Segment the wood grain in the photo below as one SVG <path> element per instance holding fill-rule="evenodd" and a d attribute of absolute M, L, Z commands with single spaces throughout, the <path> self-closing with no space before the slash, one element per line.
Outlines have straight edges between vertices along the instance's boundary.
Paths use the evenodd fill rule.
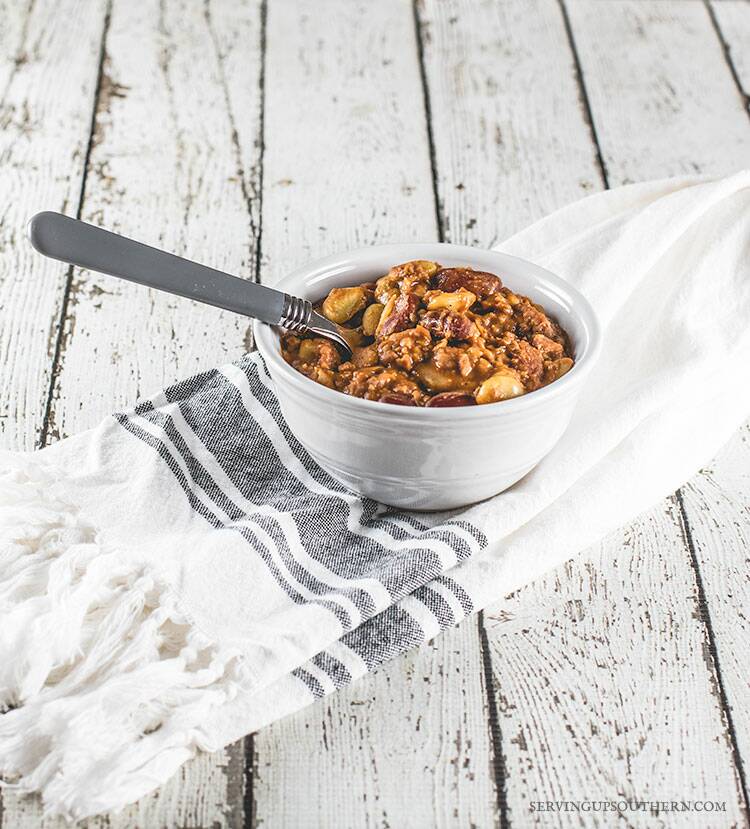
<path fill-rule="evenodd" d="M 0 440 L 6 449 L 32 449 L 40 439 L 58 330 L 60 307 L 65 285 L 65 267 L 36 255 L 25 239 L 25 226 L 32 213 L 45 208 L 76 214 L 97 79 L 98 56 L 104 23 L 105 4 L 85 0 L 67 3 L 64 15 L 54 0 L 21 3 L 11 0 L 0 4 L 0 190 L 4 199 L 0 214 L 0 305 L 3 321 L 0 330 L 0 373 L 4 390 L 0 398 Z"/>
<path fill-rule="evenodd" d="M 730 63 L 735 79 L 744 98 L 745 111 L 750 114 L 749 102 L 750 90 L 750 4 L 744 0 L 721 0 L 721 2 L 711 2 L 709 8 L 713 15 L 718 29 L 717 33 L 722 44 L 726 51 L 725 57 Z"/>
<path fill-rule="evenodd" d="M 698 612 L 694 575 L 686 559 L 679 508 L 672 503 L 656 508 L 629 527 L 615 533 L 596 548 L 485 612 L 508 778 L 507 799 L 510 824 L 524 826 L 607 826 L 615 824 L 616 815 L 539 812 L 538 801 L 709 800 L 727 804 L 716 824 L 706 824 L 706 815 L 675 813 L 661 815 L 659 826 L 742 826 L 742 806 L 735 785 L 731 749 L 721 723 L 711 665 Z M 636 827 L 656 825 L 652 813 L 625 813 L 622 824 Z"/>
<path fill-rule="evenodd" d="M 258 0 L 222 5 L 183 2 L 131 4 L 120 0 L 113 7 L 82 218 L 107 228 L 241 276 L 254 277 L 258 220 L 260 92 L 260 6 Z M 249 322 L 231 314 L 100 275 L 75 270 L 51 412 L 51 435 L 61 437 L 88 428 L 112 411 L 195 372 L 238 357 L 248 337 Z"/>
<path fill-rule="evenodd" d="M 603 4 L 593 0 L 577 0 L 567 4 L 583 69 L 584 79 L 604 160 L 611 186 L 672 175 L 705 173 L 716 174 L 730 172 L 750 159 L 750 136 L 741 99 L 730 74 L 704 3 L 661 0 L 655 3 L 615 0 Z"/>
<path fill-rule="evenodd" d="M 262 262 L 265 281 L 308 259 L 356 246 L 405 240 L 434 240 L 437 234 L 422 91 L 411 7 L 402 1 L 341 3 L 327 0 L 308 12 L 280 3 L 270 3 L 267 42 Z M 254 816 L 257 826 L 421 826 L 492 825 L 495 807 L 488 733 L 482 695 L 479 642 L 475 625 L 469 624 L 399 659 L 354 686 L 263 730 L 255 736 Z"/>
<path fill-rule="evenodd" d="M 715 687 L 715 692 L 724 694 L 729 708 L 730 725 L 738 753 L 738 769 L 747 800 L 748 762 L 750 755 L 750 712 L 747 701 L 750 685 L 746 656 L 750 639 L 750 619 L 747 612 L 750 607 L 750 424 L 746 424 L 707 468 L 682 489 L 681 493 L 705 597 L 707 617 L 711 624 L 715 647 L 705 656 L 720 666 L 721 686 Z"/>
<path fill-rule="evenodd" d="M 609 825 L 603 817 L 532 812 L 530 802 L 565 799 L 612 799 L 623 796 L 714 796 L 727 803 L 727 823 L 742 821 L 742 797 L 738 790 L 731 741 L 715 691 L 716 673 L 713 662 L 702 657 L 708 645 L 707 631 L 698 618 L 699 594 L 676 503 L 669 501 L 590 553 L 596 567 L 577 561 L 489 611 L 487 632 L 506 779 L 504 801 L 510 825 Z M 570 17 L 603 158 L 612 183 L 705 168 L 744 151 L 743 123 L 737 116 L 737 97 L 703 8 L 696 4 L 683 11 L 682 4 L 600 3 L 568 3 Z M 696 141 L 686 122 L 672 123 L 677 114 L 703 122 L 696 103 L 708 97 L 713 115 L 730 128 L 721 153 Z M 525 30 L 503 25 L 483 7 L 483 16 L 460 31 L 483 33 L 463 52 L 482 55 L 481 43 L 493 39 L 504 44 L 514 30 L 523 44 L 530 42 Z M 557 71 L 547 72 L 545 89 L 575 78 L 574 55 L 567 52 L 568 70 L 561 66 L 565 51 L 549 42 L 533 53 L 556 52 Z M 544 170 L 541 180 L 579 181 L 579 173 L 565 164 Z M 557 43 L 565 40 L 564 23 L 557 6 L 545 5 L 550 32 L 557 18 Z M 693 84 L 694 63 L 701 63 L 706 76 L 697 91 Z M 576 107 L 569 90 L 566 110 L 586 113 L 586 97 Z M 513 74 L 514 85 L 530 88 L 521 68 Z M 467 68 L 463 63 L 444 69 L 451 80 Z M 526 117 L 534 123 L 556 108 L 548 107 Z M 650 816 L 626 818 L 634 826 L 654 822 Z M 454 137 L 456 156 L 470 139 Z M 663 102 L 664 89 L 675 90 L 670 105 Z M 688 73 L 686 56 L 699 52 Z M 685 817 L 666 818 L 672 826 Z"/>
<path fill-rule="evenodd" d="M 283 720 L 256 736 L 257 826 L 403 827 L 407 829 L 426 827 L 491 826 L 497 818 L 481 683 L 481 660 L 476 641 L 476 625 L 469 622 L 442 634 L 436 641 L 392 662 L 311 708 Z"/>
<path fill-rule="evenodd" d="M 270 283 L 297 265 L 335 251 L 386 242 L 432 240 L 436 234 L 426 127 L 410 3 L 394 0 L 378 2 L 323 0 L 312 6 L 283 3 L 269 4 L 266 85 L 262 263 L 264 281 Z"/>
<path fill-rule="evenodd" d="M 750 682 L 745 658 L 750 640 L 750 508 L 750 422 L 747 422 L 713 462 L 680 491 L 699 569 L 715 644 L 715 652 L 708 655 L 720 665 L 721 685 L 717 690 L 725 695 L 729 709 L 729 723 L 738 751 L 738 768 L 747 803 L 750 774 L 750 711 L 747 704 Z M 725 56 L 741 93 L 745 113 L 750 115 L 747 95 L 750 88 L 750 4 L 733 0 L 710 4 L 720 40 L 726 51 Z M 745 128 L 750 132 L 750 118 Z"/>
<path fill-rule="evenodd" d="M 624 76 L 629 70 L 631 58 L 627 36 L 648 44 L 653 56 L 658 55 L 667 64 L 672 88 L 678 92 L 673 101 L 671 117 L 665 120 L 664 111 L 650 121 L 642 120 L 643 135 L 619 142 L 610 150 L 602 143 L 613 183 L 625 181 L 638 158 L 648 153 L 651 175 L 675 175 L 689 168 L 701 174 L 720 175 L 746 166 L 750 157 L 750 121 L 742 89 L 749 79 L 744 44 L 750 43 L 750 16 L 747 5 L 721 1 L 709 7 L 702 4 L 661 4 L 646 15 L 638 5 L 624 3 L 609 10 L 611 25 L 620 29 L 622 63 L 612 67 L 615 73 Z M 747 576 L 748 550 L 747 447 L 748 425 L 744 426 L 708 468 L 681 489 L 679 502 L 691 555 L 696 570 L 697 612 L 706 633 L 701 648 L 711 676 L 711 691 L 722 707 L 722 729 L 734 752 L 733 771 L 745 822 L 749 824 L 746 751 L 750 748 L 750 722 L 747 713 L 748 674 L 737 655 L 748 651 L 748 626 L 745 618 L 750 592 Z M 603 47 L 591 33 L 578 39 L 597 127 L 604 119 L 592 101 L 612 94 L 611 77 L 603 75 L 594 57 Z M 644 78 L 639 94 L 641 111 L 655 113 L 664 81 Z M 650 140 L 652 133 L 666 130 L 675 139 L 671 146 Z M 694 143 L 697 122 L 703 132 L 701 145 Z M 718 32 L 708 11 L 714 11 Z M 702 102 L 710 101 L 706 115 Z"/>
<path fill-rule="evenodd" d="M 111 14 L 82 218 L 241 275 L 254 276 L 259 217 L 261 9 L 257 0 L 224 4 L 167 3 L 114 1 Z M 88 428 L 109 412 L 168 382 L 238 356 L 244 348 L 248 323 L 239 318 L 99 275 L 76 271 L 71 288 L 51 412 L 51 436 L 58 437 Z M 213 755 L 200 755 L 162 788 L 119 814 L 90 820 L 90 825 L 120 827 L 241 826 L 244 755 L 240 744 Z M 4 794 L 4 826 L 37 826 L 41 809 L 37 799 L 20 800 L 8 791 Z M 64 826 L 60 821 L 45 821 L 44 826 Z"/>
<path fill-rule="evenodd" d="M 446 241 L 483 247 L 493 246 L 536 219 L 603 186 L 588 125 L 581 110 L 573 60 L 566 46 L 564 25 L 557 4 L 548 0 L 514 0 L 500 4 L 489 0 L 420 0 L 420 8 L 441 211 L 443 215 Z"/>

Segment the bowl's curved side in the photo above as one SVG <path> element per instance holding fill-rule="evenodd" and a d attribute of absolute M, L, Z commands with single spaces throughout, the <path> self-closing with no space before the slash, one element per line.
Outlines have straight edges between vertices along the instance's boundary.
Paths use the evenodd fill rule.
<path fill-rule="evenodd" d="M 342 394 L 309 380 L 287 364 L 280 354 L 278 332 L 262 323 L 254 323 L 256 342 L 274 382 L 282 410 L 294 435 L 321 465 L 353 490 L 391 505 L 416 509 L 443 509 L 471 503 L 502 491 L 527 473 L 555 445 L 568 425 L 580 387 L 595 361 L 601 343 L 597 319 L 588 302 L 564 280 L 528 262 L 493 251 L 479 251 L 457 245 L 384 245 L 325 259 L 295 271 L 277 283 L 279 289 L 315 300 L 332 288 L 382 276 L 394 262 L 417 258 L 434 259 L 448 265 L 466 264 L 500 273 L 512 288 L 545 306 L 569 334 L 576 353 L 576 364 L 563 378 L 544 388 L 502 403 L 456 409 L 432 409 L 391 406 Z"/>
<path fill-rule="evenodd" d="M 526 412 L 516 412 L 500 417 L 489 417 L 468 422 L 464 420 L 408 420 L 398 416 L 397 407 L 388 407 L 383 417 L 372 417 L 328 399 L 312 402 L 307 392 L 288 382 L 287 376 L 270 369 L 282 411 L 292 433 L 322 467 L 353 490 L 387 504 L 412 509 L 445 509 L 482 500 L 503 490 L 521 478 L 549 452 L 567 428 L 577 396 L 577 387 L 572 386 L 566 394 L 556 397 L 546 405 Z"/>

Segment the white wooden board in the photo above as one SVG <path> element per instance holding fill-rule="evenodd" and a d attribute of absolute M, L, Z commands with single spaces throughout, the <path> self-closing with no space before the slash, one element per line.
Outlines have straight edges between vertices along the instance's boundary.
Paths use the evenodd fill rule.
<path fill-rule="evenodd" d="M 0 6 L 0 191 L 3 201 L 0 210 L 0 375 L 3 389 L 0 398 L 0 443 L 7 449 L 32 449 L 40 441 L 57 338 L 60 309 L 65 286 L 66 266 L 43 259 L 32 251 L 24 237 L 25 224 L 36 210 L 47 209 L 76 213 L 88 140 L 105 8 L 97 0 L 69 2 L 62 16 L 55 0 L 32 2 L 5 1 Z"/>
<path fill-rule="evenodd" d="M 386 242 L 436 239 L 426 127 L 410 3 L 399 0 L 382 0 L 375 4 L 360 0 L 344 3 L 339 0 L 320 0 L 313 5 L 272 2 L 269 6 L 266 71 L 262 267 L 262 280 L 269 284 L 296 266 L 329 253 Z"/>
<path fill-rule="evenodd" d="M 241 276 L 254 276 L 258 201 L 253 199 L 259 184 L 260 103 L 259 93 L 261 20 L 259 0 L 205 6 L 189 2 L 133 3 L 117 0 L 113 7 L 82 218 L 107 228 Z M 52 409 L 54 433 L 63 436 L 88 428 L 113 411 L 190 374 L 240 356 L 250 323 L 234 315 L 97 274 L 75 271 Z"/>
<path fill-rule="evenodd" d="M 334 696 L 267 729 L 256 736 L 256 817 L 258 826 L 382 827 L 388 826 L 418 829 L 425 827 L 492 826 L 498 817 L 481 677 L 482 671 L 475 620 L 447 632 L 430 644 L 393 661 Z"/>
<path fill-rule="evenodd" d="M 731 751 L 721 724 L 719 703 L 714 694 L 713 668 L 706 656 L 702 622 L 698 616 L 694 575 L 687 563 L 678 508 L 672 503 L 667 510 L 659 506 L 628 528 L 618 531 L 584 556 L 515 594 L 486 613 L 507 778 L 506 786 L 509 824 L 524 826 L 615 826 L 615 816 L 571 811 L 541 812 L 538 801 L 709 800 L 727 804 L 719 822 L 706 824 L 706 814 L 665 813 L 657 825 L 700 827 L 742 825 L 742 807 L 736 786 Z M 654 827 L 656 818 L 649 812 L 625 813 L 623 826 Z"/>
<path fill-rule="evenodd" d="M 662 3 L 645 13 L 641 7 L 626 3 L 607 16 L 619 27 L 620 57 L 628 63 L 614 68 L 625 76 L 631 61 L 626 34 L 647 44 L 653 56 L 660 56 L 675 91 L 670 119 L 648 100 L 659 98 L 663 83 L 641 75 L 640 110 L 655 114 L 651 120 L 642 122 L 642 138 L 612 139 L 610 174 L 615 183 L 623 181 L 636 158 L 648 151 L 652 175 L 676 175 L 688 168 L 703 175 L 723 175 L 748 166 L 750 162 L 750 117 L 741 90 L 750 80 L 746 46 L 750 43 L 750 7 L 745 3 L 723 0 L 712 4 Z M 741 755 L 750 745 L 750 724 L 747 714 L 748 674 L 736 656 L 748 650 L 748 629 L 743 620 L 750 596 L 747 578 L 747 467 L 747 426 L 738 433 L 704 473 L 699 474 L 681 490 L 684 527 L 695 563 L 699 615 L 705 630 L 703 649 L 707 665 L 713 669 L 712 694 L 721 702 L 724 735 L 734 753 L 733 764 L 737 787 L 747 810 L 747 771 Z M 582 59 L 593 79 L 586 85 L 603 99 L 613 94 L 606 75 L 596 69 L 596 62 L 587 60 L 603 47 L 594 43 L 593 30 L 585 41 L 579 40 Z M 651 141 L 649 136 L 665 130 L 674 137 L 671 146 Z"/>
<path fill-rule="evenodd" d="M 673 499 L 590 553 L 594 567 L 577 562 L 525 590 L 495 610 L 495 634 L 491 637 L 501 710 L 506 709 L 503 748 L 507 750 L 509 818 L 544 825 L 608 825 L 606 819 L 572 813 L 556 815 L 529 812 L 531 799 L 559 799 L 677 796 L 714 799 L 727 804 L 718 826 L 741 822 L 745 806 L 721 695 L 717 692 L 717 667 L 710 655 L 711 638 L 700 614 L 701 598 L 678 504 Z M 738 114 L 738 98 L 705 10 L 700 4 L 671 3 L 575 2 L 567 4 L 586 89 L 610 184 L 690 171 L 719 173 L 737 164 L 746 146 L 746 122 Z M 705 102 L 726 130 L 721 148 L 695 141 L 695 123 L 702 124 L 701 101 Z M 669 825 L 705 825 L 705 815 L 675 814 L 661 818 Z M 650 815 L 628 816 L 633 825 L 652 825 Z M 541 681 L 521 683 L 516 676 L 538 673 Z M 512 632 L 526 631 L 520 641 L 502 635 L 509 625 Z M 544 611 L 544 599 L 551 590 L 551 609 Z"/>
<path fill-rule="evenodd" d="M 420 6 L 440 202 L 444 220 L 446 241 L 490 248 L 540 217 L 603 186 L 590 131 L 580 104 L 573 62 L 567 46 L 563 20 L 555 0 L 512 0 L 502 3 L 468 0 L 421 0 Z"/>
<path fill-rule="evenodd" d="M 738 431 L 717 458 L 682 490 L 683 501 L 701 577 L 712 628 L 715 652 L 706 655 L 720 664 L 721 682 L 715 690 L 726 697 L 728 705 L 727 727 L 731 731 L 738 755 L 737 760 L 738 773 L 747 803 L 750 753 L 750 707 L 747 702 L 750 686 L 746 655 L 750 644 L 750 621 L 747 616 L 750 605 L 750 422 Z M 750 3 L 722 0 L 711 5 L 716 25 L 736 82 L 745 96 L 750 88 Z M 740 104 L 749 116 L 748 99 L 740 97 Z M 736 163 L 750 166 L 749 154 Z M 750 116 L 746 122 L 746 129 L 750 131 Z"/>
<path fill-rule="evenodd" d="M 639 0 L 575 0 L 567 3 L 596 129 L 611 185 L 681 174 L 721 174 L 736 169 L 750 160 L 750 131 L 717 37 L 704 3 L 681 0 L 661 0 L 643 3 Z"/>
<path fill-rule="evenodd" d="M 750 4 L 745 0 L 713 0 L 709 7 L 722 47 L 725 51 L 725 58 L 729 63 L 740 92 L 744 97 L 743 102 L 746 112 L 750 115 L 748 96 L 750 92 Z"/>

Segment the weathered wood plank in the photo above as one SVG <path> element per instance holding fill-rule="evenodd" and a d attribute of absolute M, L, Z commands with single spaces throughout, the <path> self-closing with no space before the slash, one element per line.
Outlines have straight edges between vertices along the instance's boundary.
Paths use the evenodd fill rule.
<path fill-rule="evenodd" d="M 159 5 L 155 0 L 145 3 L 114 2 L 82 218 L 238 275 L 254 276 L 258 225 L 260 26 L 259 0 L 202 6 L 184 1 Z M 103 276 L 75 271 L 57 381 L 53 396 L 51 433 L 62 436 L 87 428 L 111 411 L 186 375 L 238 356 L 248 335 L 249 322 L 233 315 Z M 92 372 L 101 382 L 91 383 Z"/>
<path fill-rule="evenodd" d="M 0 4 L 0 191 L 4 194 L 0 218 L 0 308 L 3 314 L 0 329 L 0 374 L 4 383 L 0 402 L 0 441 L 8 449 L 32 449 L 41 437 L 65 281 L 66 267 L 38 257 L 24 239 L 25 225 L 32 213 L 45 208 L 73 212 L 77 210 L 97 78 L 99 50 L 104 23 L 104 3 L 84 1 L 68 3 L 64 15 L 54 0 L 21 3 L 11 0 Z"/>
<path fill-rule="evenodd" d="M 612 149 L 611 178 L 615 183 L 623 180 L 638 157 L 648 154 L 653 175 L 674 175 L 691 168 L 700 174 L 719 175 L 747 166 L 750 155 L 750 125 L 745 92 L 750 76 L 746 45 L 750 43 L 750 16 L 748 5 L 722 1 L 711 5 L 664 3 L 644 14 L 645 10 L 630 3 L 614 9 L 615 26 L 620 14 L 632 23 L 629 29 L 623 19 L 619 25 L 620 58 L 624 63 L 613 68 L 622 75 L 630 71 L 634 52 L 628 48 L 628 35 L 649 47 L 651 54 L 669 62 L 660 81 L 639 76 L 641 111 L 652 113 L 639 137 L 633 134 Z M 713 677 L 711 691 L 723 708 L 724 735 L 734 748 L 733 769 L 746 823 L 750 820 L 748 809 L 747 763 L 750 756 L 750 720 L 747 715 L 749 690 L 747 672 L 737 656 L 747 650 L 748 632 L 744 611 L 750 598 L 747 575 L 749 522 L 747 468 L 747 424 L 713 462 L 681 489 L 679 503 L 696 570 L 699 611 L 705 632 L 701 650 Z M 598 94 L 602 101 L 614 94 L 611 79 L 594 70 L 586 76 L 596 120 L 599 124 L 592 94 L 597 84 L 604 87 Z M 651 101 L 659 100 L 666 77 L 675 91 L 670 118 Z M 592 52 L 602 48 L 592 34 L 579 47 L 585 67 Z M 675 139 L 671 145 L 650 141 L 652 133 L 665 130 Z"/>
<path fill-rule="evenodd" d="M 681 493 L 708 608 L 716 647 L 716 657 L 721 669 L 721 686 L 717 690 L 725 695 L 729 708 L 730 727 L 738 750 L 739 769 L 747 801 L 750 772 L 750 685 L 745 655 L 750 641 L 750 621 L 746 610 L 750 607 L 750 439 L 750 423 L 747 423 L 705 470 L 682 489 Z M 750 3 L 724 0 L 711 6 L 735 79 L 746 97 L 750 89 Z M 744 108 L 749 115 L 748 100 L 745 96 Z M 747 166 L 750 156 L 742 162 Z M 750 119 L 746 128 L 750 131 Z"/>
<path fill-rule="evenodd" d="M 531 812 L 529 803 L 536 800 L 606 796 L 653 777 L 653 768 L 634 768 L 629 753 L 659 722 L 649 709 L 632 723 L 622 717 L 598 716 L 588 709 L 603 699 L 640 713 L 643 687 L 651 688 L 656 698 L 680 667 L 673 653 L 655 673 L 651 663 L 658 633 L 652 635 L 630 608 L 629 591 L 639 595 L 647 586 L 630 566 L 623 574 L 611 560 L 624 546 L 618 536 L 602 548 L 598 571 L 579 564 L 531 586 L 484 615 L 501 741 L 502 764 L 505 770 L 504 817 L 512 825 L 574 825 L 575 819 Z M 456 241 L 493 243 L 498 219 L 508 232 L 517 226 L 503 209 L 515 196 L 508 189 L 535 194 L 517 208 L 522 224 L 603 184 L 596 162 L 596 152 L 579 100 L 574 59 L 566 46 L 565 22 L 556 3 L 539 3 L 527 18 L 528 4 L 448 5 L 436 2 L 432 8 L 438 17 L 430 30 L 438 35 L 433 74 L 445 80 L 431 83 L 432 113 L 440 112 L 440 98 L 445 97 L 444 116 L 433 121 L 437 159 L 460 159 L 459 174 L 438 162 L 442 196 L 446 202 L 462 200 L 467 180 L 485 197 L 468 203 L 486 204 L 486 215 L 473 228 L 467 221 L 454 228 Z M 652 578 L 665 569 L 675 581 L 670 598 L 679 607 L 693 580 L 680 529 L 661 512 L 654 521 L 637 523 L 629 533 L 645 540 L 648 555 L 659 554 L 659 565 L 650 568 Z M 470 86 L 486 91 L 476 123 L 468 112 L 449 120 L 455 90 Z M 611 654 L 626 654 L 635 647 L 642 661 L 622 667 L 629 683 L 621 688 L 613 656 L 604 667 L 590 657 L 598 643 Z M 524 123 L 514 124 L 513 107 L 494 94 L 498 77 L 511 77 L 512 90 L 523 90 Z M 519 135 L 506 144 L 479 142 L 472 168 L 464 151 L 475 134 Z M 698 723 L 709 722 L 712 738 L 719 729 L 715 707 L 701 703 Z M 672 646 L 683 657 L 699 639 L 696 625 Z M 691 704 L 708 692 L 707 671 L 698 657 L 693 666 L 704 680 Z M 489 169 L 515 170 L 515 177 L 501 176 L 484 184 Z M 668 775 L 680 776 L 688 762 L 669 763 Z M 527 177 L 535 179 L 542 198 L 522 186 Z M 567 113 L 564 132 L 548 113 Z M 671 714 L 679 714 L 682 699 L 665 703 Z M 625 615 L 634 616 L 629 628 L 618 623 Z M 619 731 L 621 722 L 631 733 L 623 742 Z M 728 771 L 726 752 L 717 754 L 725 759 L 718 776 Z M 682 683 L 682 695 L 690 697 L 691 683 Z M 669 549 L 661 551 L 656 540 L 668 539 Z M 583 613 L 592 629 L 580 630 Z M 677 718 L 680 728 L 688 727 L 685 716 Z M 619 758 L 609 750 L 616 745 L 621 751 Z M 443 137 L 440 124 L 451 123 Z M 684 612 L 690 618 L 694 604 Z"/>
<path fill-rule="evenodd" d="M 481 675 L 481 660 L 476 641 L 476 625 L 470 621 L 445 633 L 432 643 L 391 662 L 311 709 L 288 718 L 256 735 L 256 814 L 258 826 L 287 827 L 308 826 L 414 827 L 492 826 L 496 819 Z"/>
<path fill-rule="evenodd" d="M 490 248 L 537 218 L 602 187 L 602 181 L 588 127 L 579 107 L 574 65 L 565 41 L 565 30 L 556 3 L 544 0 L 498 3 L 486 0 L 480 2 L 420 0 L 423 35 L 441 211 L 444 217 L 446 241 Z"/>
<path fill-rule="evenodd" d="M 388 0 L 375 4 L 358 0 L 348 3 L 326 0 L 310 7 L 272 2 L 269 9 L 263 209 L 264 227 L 262 250 L 263 280 L 269 283 L 295 266 L 328 253 L 377 243 L 436 239 L 436 232 L 424 111 L 410 6 L 401 0 Z"/>
<path fill-rule="evenodd" d="M 730 172 L 750 159 L 750 137 L 740 99 L 703 3 L 662 0 L 657 3 L 624 2 L 616 0 L 602 4 L 592 0 L 576 0 L 568 4 L 595 124 L 611 185 L 681 174 Z"/>
<path fill-rule="evenodd" d="M 713 663 L 702 660 L 708 634 L 698 618 L 698 591 L 676 504 L 669 501 L 589 553 L 595 568 L 578 561 L 521 591 L 486 614 L 488 640 L 507 780 L 505 797 L 509 822 L 521 825 L 609 825 L 606 817 L 531 812 L 531 801 L 601 799 L 634 796 L 642 798 L 704 797 L 726 801 L 728 824 L 742 820 L 731 747 L 722 718 L 722 701 L 712 695 L 716 675 Z M 703 8 L 699 4 L 581 3 L 567 4 L 610 183 L 702 169 L 714 171 L 719 161 L 741 154 L 746 146 L 737 114 L 737 99 Z M 721 152 L 693 139 L 706 115 L 697 108 L 708 96 L 714 117 L 728 129 Z M 484 16 L 474 20 L 468 31 L 509 35 L 483 8 Z M 547 46 L 562 61 L 563 21 L 556 3 L 543 7 L 559 27 L 558 47 Z M 570 53 L 568 70 L 547 71 L 547 84 L 575 77 Z M 531 86 L 521 70 L 514 73 L 513 83 L 524 90 Z M 651 815 L 627 817 L 634 826 L 653 822 Z M 560 164 L 557 177 L 579 179 Z M 700 77 L 700 88 L 692 87 L 694 73 Z M 667 817 L 671 826 L 686 816 Z M 540 109 L 535 118 L 542 121 L 548 113 Z M 685 55 L 692 54 L 689 73 Z M 674 96 L 665 104 L 665 90 Z"/>
<path fill-rule="evenodd" d="M 254 276 L 259 210 L 257 199 L 260 134 L 261 9 L 259 0 L 222 4 L 168 3 L 115 1 L 112 9 L 82 218 L 238 274 Z M 241 354 L 246 339 L 247 321 L 91 273 L 76 272 L 71 288 L 58 376 L 52 403 L 52 435 L 60 436 L 91 427 L 105 414 L 170 381 Z M 157 792 L 117 815 L 93 819 L 89 825 L 118 827 L 241 826 L 244 755 L 240 744 L 213 755 L 200 755 Z M 5 792 L 5 826 L 39 826 L 40 809 L 37 799 L 20 800 Z M 44 821 L 43 826 L 62 826 L 58 821 Z"/>
<path fill-rule="evenodd" d="M 746 424 L 707 468 L 681 489 L 681 495 L 697 561 L 715 645 L 715 653 L 707 649 L 706 658 L 719 661 L 721 682 L 715 691 L 725 696 L 729 710 L 729 727 L 738 750 L 738 769 L 747 799 L 750 753 L 750 685 L 746 657 L 750 640 L 750 620 L 747 615 L 750 604 L 750 424 Z"/>
<path fill-rule="evenodd" d="M 710 9 L 714 16 L 721 41 L 727 52 L 725 56 L 730 62 L 736 81 L 745 97 L 745 110 L 750 113 L 748 97 L 750 93 L 750 5 L 744 0 L 722 0 L 718 3 L 713 0 L 710 4 Z"/>
<path fill-rule="evenodd" d="M 744 826 L 731 763 L 731 749 L 720 723 L 719 702 L 713 694 L 713 669 L 698 618 L 694 577 L 686 561 L 679 508 L 673 503 L 655 509 L 580 558 L 517 593 L 485 613 L 508 778 L 507 789 L 508 815 L 512 826 L 611 826 L 617 815 L 543 811 L 538 801 L 632 801 L 711 800 L 727 804 L 715 823 L 706 822 L 706 814 L 669 813 L 659 819 L 667 826 Z M 624 813 L 624 826 L 653 826 L 655 818 L 650 811 Z"/>
<path fill-rule="evenodd" d="M 374 3 L 325 1 L 308 10 L 279 2 L 269 5 L 268 34 L 262 256 L 268 280 L 306 259 L 360 245 L 402 240 L 433 240 L 437 235 L 422 91 L 411 5 L 397 0 Z M 255 736 L 255 818 L 258 826 L 488 826 L 494 823 L 494 799 L 488 734 L 482 696 L 479 643 L 475 624 L 468 624 L 402 658 L 309 709 L 266 728 Z"/>

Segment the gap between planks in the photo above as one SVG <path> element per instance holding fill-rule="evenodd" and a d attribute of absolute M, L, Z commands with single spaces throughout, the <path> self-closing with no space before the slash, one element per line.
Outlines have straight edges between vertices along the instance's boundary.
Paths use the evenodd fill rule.
<path fill-rule="evenodd" d="M 64 346 L 65 322 L 68 312 L 73 274 L 73 265 L 67 267 L 58 323 L 57 335 L 51 363 L 51 369 L 46 404 L 43 416 L 39 447 L 48 445 L 53 406 L 53 393 L 57 383 L 61 356 Z M 96 120 L 104 74 L 104 63 L 106 55 L 106 42 L 111 18 L 112 0 L 107 0 L 98 59 L 97 77 L 92 104 L 89 134 L 84 159 L 78 201 L 75 213 L 75 219 L 81 219 L 92 148 L 94 143 Z"/>

